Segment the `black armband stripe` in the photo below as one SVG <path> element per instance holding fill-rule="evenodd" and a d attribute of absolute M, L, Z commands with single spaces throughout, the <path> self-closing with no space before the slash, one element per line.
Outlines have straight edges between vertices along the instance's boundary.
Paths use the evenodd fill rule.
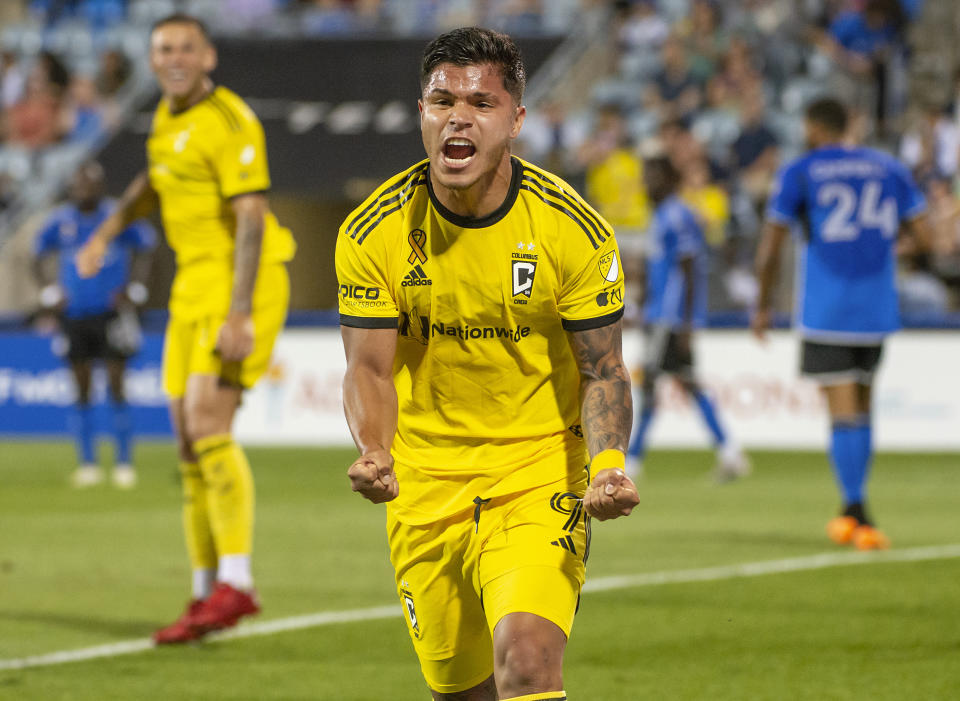
<path fill-rule="evenodd" d="M 571 320 L 561 319 L 562 327 L 568 331 L 582 331 L 595 329 L 610 325 L 621 319 L 624 313 L 624 309 L 620 308 L 614 312 L 603 316 L 586 319 Z"/>
<path fill-rule="evenodd" d="M 339 317 L 340 325 L 355 328 L 378 329 L 398 329 L 399 317 L 367 317 L 342 314 Z"/>

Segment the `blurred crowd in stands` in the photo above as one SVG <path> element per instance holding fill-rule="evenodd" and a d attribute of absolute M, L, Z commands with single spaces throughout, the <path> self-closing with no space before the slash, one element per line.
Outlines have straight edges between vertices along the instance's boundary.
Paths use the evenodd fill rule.
<path fill-rule="evenodd" d="M 910 98 L 910 27 L 922 14 L 924 0 L 25 0 L 2 3 L 0 42 L 0 213 L 35 155 L 59 144 L 92 143 L 118 119 L 118 97 L 138 66 L 145 66 L 144 28 L 171 11 L 187 11 L 207 20 L 216 32 L 273 36 L 358 36 L 378 32 L 426 36 L 457 26 L 476 24 L 495 27 L 521 37 L 544 35 L 575 37 L 585 31 L 584 12 L 611 13 L 585 55 L 591 69 L 560 81 L 531 105 L 517 151 L 565 177 L 582 190 L 616 228 L 625 251 L 640 250 L 650 213 L 641 178 L 645 148 L 665 149 L 684 175 L 684 196 L 702 217 L 713 251 L 712 308 L 733 309 L 748 307 L 755 292 L 751 263 L 772 178 L 784 160 L 804 150 L 801 113 L 807 101 L 826 92 L 843 97 L 854 109 L 853 141 L 886 147 L 909 165 L 927 192 L 937 237 L 932 255 L 910 257 L 903 270 L 904 307 L 932 313 L 960 309 L 960 179 L 960 110 L 956 101 Z"/>
<path fill-rule="evenodd" d="M 854 110 L 852 141 L 877 146 L 899 155 L 910 166 L 927 193 L 938 238 L 932 255 L 907 257 L 903 265 L 901 285 L 904 310 L 932 315 L 960 308 L 960 201 L 957 197 L 960 117 L 955 105 L 933 100 L 916 105 L 909 97 L 910 27 L 922 10 L 922 0 L 625 0 L 617 3 L 613 45 L 605 75 L 532 113 L 524 130 L 524 154 L 565 175 L 614 224 L 624 250 L 640 249 L 650 212 L 641 177 L 644 151 L 665 150 L 684 175 L 683 196 L 701 216 L 712 249 L 711 306 L 714 310 L 749 307 L 755 293 L 751 264 L 769 190 L 778 166 L 803 150 L 802 109 L 812 98 L 827 93 L 842 97 Z"/>

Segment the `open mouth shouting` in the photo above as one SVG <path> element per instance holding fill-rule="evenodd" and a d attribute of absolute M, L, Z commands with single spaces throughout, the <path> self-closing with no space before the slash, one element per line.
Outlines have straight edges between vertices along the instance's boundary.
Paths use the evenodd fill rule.
<path fill-rule="evenodd" d="M 446 166 L 453 168 L 460 168 L 464 167 L 472 161 L 476 151 L 476 147 L 470 140 L 460 137 L 451 137 L 444 142 L 442 150 L 443 161 Z"/>

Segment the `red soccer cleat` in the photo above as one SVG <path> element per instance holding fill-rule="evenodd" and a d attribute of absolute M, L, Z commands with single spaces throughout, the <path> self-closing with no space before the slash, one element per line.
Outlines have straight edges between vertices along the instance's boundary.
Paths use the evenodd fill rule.
<path fill-rule="evenodd" d="M 157 645 L 185 643 L 199 638 L 202 634 L 192 627 L 193 619 L 203 606 L 205 600 L 197 599 L 192 599 L 188 604 L 186 611 L 172 624 L 156 631 L 152 636 L 154 641 Z"/>
<path fill-rule="evenodd" d="M 247 592 L 239 590 L 224 582 L 220 582 L 216 586 L 213 593 L 208 599 L 204 600 L 198 610 L 190 619 L 189 624 L 194 634 L 198 637 L 212 631 L 235 626 L 241 617 L 258 613 L 260 608 L 255 591 Z"/>

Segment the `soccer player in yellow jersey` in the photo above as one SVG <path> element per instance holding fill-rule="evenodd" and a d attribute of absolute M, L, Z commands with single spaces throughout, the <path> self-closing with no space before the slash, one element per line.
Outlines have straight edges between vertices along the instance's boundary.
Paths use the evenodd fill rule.
<path fill-rule="evenodd" d="M 347 218 L 340 230 L 336 252 L 342 333 L 348 364 L 344 385 L 345 414 L 361 455 L 348 470 L 353 489 L 374 503 L 387 502 L 387 528 L 398 593 L 423 673 L 434 698 L 467 701 L 563 699 L 562 658 L 582 587 L 589 544 L 589 516 L 605 519 L 628 514 L 638 502 L 637 490 L 622 470 L 631 422 L 630 380 L 620 355 L 623 277 L 613 231 L 566 183 L 510 153 L 523 121 L 524 68 L 518 51 L 509 36 L 473 27 L 443 34 L 426 48 L 421 69 L 420 127 L 428 159 L 387 181 Z"/>
<path fill-rule="evenodd" d="M 159 207 L 166 238 L 176 254 L 177 271 L 171 292 L 163 362 L 163 381 L 177 438 L 184 493 L 183 522 L 193 573 L 193 597 L 183 615 L 175 623 L 154 633 L 156 643 L 176 643 L 196 639 L 212 630 L 233 625 L 242 617 L 259 611 L 251 573 L 254 490 L 251 472 L 243 451 L 232 439 L 232 422 L 242 394 L 267 370 L 274 342 L 284 323 L 290 294 L 286 266 L 296 250 L 293 238 L 269 211 L 266 194 L 270 184 L 262 126 L 247 105 L 231 91 L 213 85 L 208 75 L 216 66 L 216 53 L 203 24 L 189 15 L 175 14 L 156 23 L 151 34 L 149 60 L 162 91 L 147 144 L 148 170 L 132 181 L 116 210 L 78 254 L 78 269 L 92 273 L 100 266 L 107 243 L 134 220 Z"/>

